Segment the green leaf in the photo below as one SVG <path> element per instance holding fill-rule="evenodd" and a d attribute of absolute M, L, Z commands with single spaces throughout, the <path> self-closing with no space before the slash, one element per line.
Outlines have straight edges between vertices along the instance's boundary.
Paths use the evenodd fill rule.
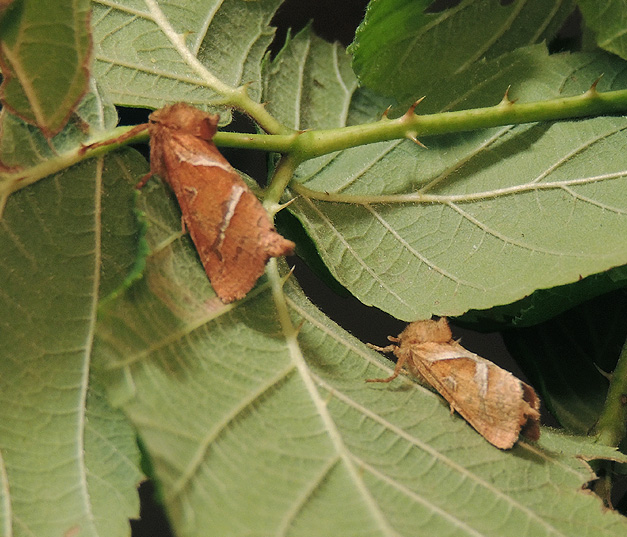
<path fill-rule="evenodd" d="M 614 370 L 621 348 L 627 336 L 627 303 L 625 290 L 620 290 L 587 302 L 540 325 L 524 329 L 505 331 L 503 335 L 508 349 L 523 369 L 531 382 L 539 391 L 543 401 L 562 426 L 577 434 L 587 434 L 597 421 L 606 398 L 609 382 L 602 372 L 609 374 Z"/>
<path fill-rule="evenodd" d="M 622 150 L 627 120 L 609 117 L 578 121 L 524 125 L 425 138 L 428 151 L 406 141 L 383 142 L 344 151 L 307 162 L 299 167 L 291 189 L 299 195 L 289 208 L 301 221 L 333 275 L 360 300 L 407 321 L 436 315 L 458 315 L 470 309 L 484 309 L 518 300 L 537 289 L 562 285 L 627 262 L 625 184 L 627 161 Z M 581 93 L 604 71 L 606 88 L 624 86 L 624 64 L 605 55 L 548 55 L 541 46 L 482 63 L 453 78 L 427 99 L 438 109 L 466 109 L 497 101 L 511 82 L 511 97 L 522 102 Z M 381 101 L 358 89 L 352 95 L 346 124 L 356 124 L 376 117 L 382 110 Z M 307 63 L 284 52 L 272 70 L 294 69 Z M 295 91 L 302 84 L 294 77 L 292 87 L 283 84 L 285 99 L 307 94 L 312 88 Z M 331 54 L 331 46 L 314 40 L 306 54 Z M 348 96 L 326 107 L 337 110 L 347 106 Z M 327 62 L 329 72 L 337 68 Z"/>
<path fill-rule="evenodd" d="M 56 159 L 75 152 L 82 144 L 86 144 L 94 137 L 113 129 L 117 122 L 117 114 L 112 106 L 104 106 L 95 83 L 91 81 L 90 91 L 78 105 L 62 132 L 48 140 L 39 130 L 13 115 L 5 113 L 1 116 L 2 137 L 0 135 L 0 164 L 11 170 L 18 170 L 22 172 L 17 179 L 9 175 L 0 176 L 0 191 L 3 197 L 22 187 L 22 183 L 30 184 L 30 177 L 32 170 L 39 165 L 48 165 Z"/>
<path fill-rule="evenodd" d="M 274 29 L 267 25 L 282 0 L 261 0 L 252 2 L 245 0 L 196 0 L 180 4 L 155 0 L 139 3 L 128 0 L 104 1 L 94 0 L 93 5 L 93 16 L 95 51 L 94 73 L 100 83 L 117 104 L 159 108 L 168 103 L 183 101 L 202 108 L 223 106 L 225 96 L 242 84 L 249 84 L 249 94 L 258 101 L 260 93 L 261 60 L 274 35 Z M 230 116 L 226 112 L 222 119 L 226 119 Z"/>
<path fill-rule="evenodd" d="M 372 0 L 369 5 L 364 19 L 349 50 L 354 56 L 353 66 L 362 84 L 382 94 L 396 98 L 398 102 L 407 104 L 417 98 L 440 90 L 442 81 L 455 74 L 467 72 L 472 65 L 485 59 L 491 59 L 524 46 L 543 42 L 554 35 L 573 8 L 572 1 L 554 0 L 517 0 L 506 5 L 498 0 L 464 0 L 457 5 L 438 13 L 429 13 L 424 10 L 433 1 L 423 0 Z"/>
<path fill-rule="evenodd" d="M 339 43 L 330 44 L 313 34 L 311 27 L 307 26 L 293 38 L 288 37 L 284 46 L 273 61 L 265 64 L 263 97 L 269 111 L 288 127 L 295 129 L 315 129 L 341 127 L 346 124 L 353 94 L 357 88 L 357 82 L 350 66 L 350 58 Z"/>
<path fill-rule="evenodd" d="M 138 516 L 139 455 L 133 433 L 123 415 L 109 406 L 91 375 L 91 348 L 99 297 L 121 285 L 137 259 L 137 226 L 132 208 L 133 190 L 129 174 L 136 172 L 142 159 L 135 152 L 127 150 L 114 156 L 86 161 L 16 192 L 5 203 L 0 234 L 0 279 L 3 283 L 0 295 L 0 324 L 3 339 L 0 348 L 0 463 L 3 482 L 0 491 L 0 505 L 4 506 L 2 526 L 7 535 L 57 536 L 67 534 L 84 536 L 129 534 L 128 518 Z M 115 118 L 114 110 L 95 95 L 90 95 L 79 109 L 79 116 L 98 119 L 90 128 L 111 128 L 103 118 Z M 75 124 L 52 139 L 52 147 L 81 147 Z M 37 137 L 14 160 L 35 162 Z M 11 121 L 10 138 L 17 139 L 30 128 Z M 116 208 L 114 216 L 108 212 L 112 206 Z"/>
<path fill-rule="evenodd" d="M 625 460 L 616 450 L 594 445 L 586 438 L 558 436 L 546 429 L 538 446 L 522 442 L 508 453 L 492 447 L 458 416 L 452 416 L 444 399 L 405 377 L 389 385 L 366 384 L 364 379 L 389 375 L 391 363 L 366 347 L 319 312 L 290 279 L 284 289 L 291 321 L 301 328 L 295 341 L 283 329 L 275 300 L 264 278 L 244 301 L 224 306 L 214 295 L 189 238 L 180 231 L 180 213 L 160 182 L 151 181 L 141 193 L 142 208 L 151 224 L 149 237 L 151 252 L 144 277 L 103 308 L 96 335 L 95 356 L 99 376 L 107 385 L 110 397 L 135 425 L 150 461 L 175 533 L 183 537 L 214 535 L 415 535 L 419 534 L 519 536 L 522 526 L 528 535 L 622 535 L 627 529 L 627 520 L 614 513 L 603 513 L 599 499 L 580 490 L 593 474 L 580 457 Z"/>
<path fill-rule="evenodd" d="M 455 321 L 468 327 L 483 331 L 496 331 L 514 327 L 528 327 L 544 322 L 577 306 L 586 301 L 610 291 L 627 287 L 627 266 L 623 265 L 609 270 L 605 272 L 592 275 L 570 284 L 546 289 L 540 289 L 518 301 L 506 305 L 494 307 L 488 310 L 471 310 Z"/>
<path fill-rule="evenodd" d="M 584 19 L 585 23 L 594 33 L 597 45 L 603 49 L 613 53 L 627 60 L 627 35 L 625 31 L 627 20 L 627 2 L 624 0 L 607 0 L 603 2 L 599 2 L 592 0 L 576 0 Z"/>
<path fill-rule="evenodd" d="M 52 2 L 45 0 L 21 0 L 15 2 L 3 16 L 0 26 L 0 65 L 2 69 L 3 79 L 0 96 L 3 105 L 20 117 L 41 129 L 48 138 L 62 129 L 78 102 L 87 92 L 89 81 L 89 65 L 92 47 L 89 23 L 90 15 L 90 0 L 56 0 Z"/>
<path fill-rule="evenodd" d="M 390 385 L 367 385 L 363 379 L 387 375 L 390 363 L 368 349 L 317 311 L 290 282 L 285 289 L 292 320 L 302 325 L 297 345 L 288 345 L 271 296 L 263 281 L 243 303 L 223 306 L 212 293 L 191 244 L 175 230 L 179 217 L 166 206 L 151 208 L 152 201 L 162 200 L 159 184 L 146 193 L 148 218 L 161 221 L 163 229 L 154 236 L 146 276 L 105 309 L 97 334 L 96 356 L 112 395 L 136 427 L 152 463 L 175 532 L 184 537 L 211 535 L 414 535 L 429 532 L 456 535 L 519 535 L 522 524 L 529 535 L 621 535 L 627 528 L 627 522 L 617 514 L 602 512 L 598 499 L 579 490 L 591 477 L 590 469 L 574 455 L 585 454 L 623 460 L 617 452 L 573 437 L 562 440 L 547 431 L 539 447 L 522 442 L 511 452 L 500 451 L 488 444 L 460 418 L 451 416 L 442 398 L 404 378 Z M 476 508 L 490 504 L 490 510 Z"/>

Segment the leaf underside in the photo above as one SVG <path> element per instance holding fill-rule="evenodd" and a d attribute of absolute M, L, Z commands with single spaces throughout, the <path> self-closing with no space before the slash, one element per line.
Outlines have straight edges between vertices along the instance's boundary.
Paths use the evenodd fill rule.
<path fill-rule="evenodd" d="M 404 377 L 388 385 L 366 384 L 363 379 L 390 375 L 390 363 L 324 317 L 289 280 L 284 293 L 294 325 L 301 326 L 297 344 L 288 344 L 265 276 L 243 302 L 226 306 L 215 297 L 189 238 L 181 232 L 179 207 L 157 179 L 150 181 L 138 198 L 149 224 L 147 239 L 151 250 L 143 279 L 124 287 L 139 255 L 131 186 L 146 170 L 146 162 L 131 150 L 80 164 L 8 199 L 0 231 L 1 327 L 7 350 L 0 349 L 0 421 L 7 432 L 0 435 L 0 526 L 5 534 L 64 535 L 126 535 L 129 517 L 137 516 L 137 433 L 148 454 L 176 535 L 419 535 L 570 536 L 625 535 L 627 522 L 580 489 L 593 475 L 581 458 L 625 459 L 611 449 L 545 430 L 537 446 L 522 441 L 509 453 L 494 449 L 448 408 L 443 399 Z M 300 167 L 292 187 L 362 197 L 359 201 L 328 203 L 303 193 L 289 208 L 300 219 L 334 276 L 366 304 L 373 304 L 400 318 L 412 319 L 513 302 L 539 287 L 564 284 L 626 262 L 623 129 L 625 118 L 599 119 L 503 128 L 426 139 L 427 151 L 405 141 L 376 144 L 323 157 Z M 179 100 L 215 109 L 223 106 L 220 84 L 233 88 L 253 80 L 249 93 L 285 124 L 295 128 L 337 127 L 375 120 L 390 103 L 358 85 L 345 51 L 303 31 L 271 62 L 260 62 L 274 33 L 268 23 L 281 1 L 93 2 L 95 75 L 116 103 L 154 108 Z M 541 45 L 479 62 L 469 61 L 462 71 L 427 77 L 425 111 L 451 110 L 496 104 L 511 83 L 511 96 L 521 102 L 577 94 L 604 72 L 599 90 L 625 87 L 627 75 L 621 62 L 601 54 L 548 56 Z M 1 150 L 4 157 L 23 145 L 20 163 L 35 164 L 84 140 L 73 123 L 48 146 L 23 126 L 4 131 Z M 526 35 L 518 45 L 542 41 L 571 5 L 553 1 L 542 26 L 547 34 Z M 367 199 L 382 194 L 393 196 L 416 192 L 437 196 L 429 202 Z M 96 106 L 86 123 L 91 125 L 112 113 Z M 102 397 L 101 386 L 133 427 Z M 107 298 L 96 323 L 97 298 Z"/>
<path fill-rule="evenodd" d="M 0 281 L 0 321 L 2 340 L 0 347 L 0 522 L 1 535 L 35 535 L 128 536 L 129 518 L 138 516 L 139 506 L 136 488 L 141 478 L 135 433 L 122 413 L 108 405 L 101 382 L 91 374 L 91 349 L 98 299 L 120 286 L 135 263 L 137 243 L 133 188 L 128 179 L 140 171 L 137 154 L 128 150 L 100 159 L 86 161 L 13 194 L 5 204 L 0 230 Z M 77 115 L 91 119 L 93 131 L 112 129 L 116 120 L 112 105 L 104 105 L 101 96 L 92 95 L 83 102 Z M 71 125 L 51 143 L 55 147 L 77 146 L 85 136 Z M 5 140 L 19 140 L 34 128 L 16 121 L 4 124 Z M 40 147 L 50 148 L 36 132 L 20 155 L 35 164 Z"/>
<path fill-rule="evenodd" d="M 222 123 L 228 123 L 231 110 L 222 106 L 223 95 L 215 88 L 214 79 L 233 88 L 247 83 L 250 97 L 258 100 L 260 96 L 260 79 L 261 61 L 275 33 L 269 22 L 282 0 L 261 0 L 253 2 L 242 0 L 197 0 L 183 4 L 149 1 L 130 8 L 125 1 L 97 1 L 92 2 L 95 50 L 94 75 L 115 102 L 122 105 L 158 108 L 180 100 L 201 108 L 220 108 Z"/>
<path fill-rule="evenodd" d="M 617 453 L 579 438 L 558 437 L 546 429 L 538 446 L 522 442 L 509 453 L 494 448 L 457 416 L 451 416 L 447 404 L 438 396 L 404 377 L 389 385 L 368 385 L 363 379 L 389 375 L 390 364 L 322 315 L 290 280 L 284 290 L 293 322 L 301 327 L 297 347 L 287 345 L 265 277 L 244 301 L 226 306 L 214 296 L 188 237 L 181 235 L 178 210 L 166 201 L 161 183 L 151 181 L 141 195 L 142 208 L 150 222 L 151 253 L 144 278 L 103 309 L 95 344 L 95 361 L 99 376 L 106 379 L 110 397 L 121 407 L 137 429 L 152 460 L 155 476 L 162 486 L 164 502 L 178 535 L 433 535 L 521 535 L 564 535 L 620 535 L 627 525 L 621 516 L 602 512 L 598 498 L 579 492 L 592 473 L 575 455 L 615 457 Z"/>
<path fill-rule="evenodd" d="M 627 24 L 626 7 L 627 5 L 625 0 L 611 0 L 603 2 L 596 2 L 592 0 L 576 0 L 581 11 L 585 24 L 593 31 L 596 43 L 601 48 L 615 54 L 623 59 L 627 59 L 627 36 L 625 29 Z"/>
<path fill-rule="evenodd" d="M 349 48 L 354 57 L 353 66 L 361 84 L 391 98 L 406 107 L 418 98 L 440 93 L 443 89 L 442 82 L 452 76 L 468 73 L 476 63 L 497 58 L 515 49 L 545 42 L 553 38 L 568 15 L 572 12 L 573 2 L 569 0 L 531 0 L 507 2 L 496 0 L 464 0 L 452 7 L 439 12 L 424 11 L 433 0 L 378 0 L 369 4 L 364 20 L 356 32 L 355 39 Z M 438 111 L 429 104 L 425 103 L 428 111 Z"/>
<path fill-rule="evenodd" d="M 626 155 L 621 149 L 627 119 L 608 117 L 576 121 L 509 126 L 475 132 L 424 138 L 428 151 L 408 141 L 382 142 L 337 153 L 304 163 L 298 170 L 294 192 L 299 195 L 289 209 L 300 219 L 333 275 L 365 304 L 375 306 L 405 321 L 438 315 L 459 315 L 470 309 L 483 309 L 521 299 L 535 290 L 569 283 L 627 262 Z M 606 89 L 624 87 L 627 76 L 623 63 L 603 55 L 580 54 L 548 56 L 541 45 L 484 63 L 456 78 L 450 78 L 432 98 L 440 109 L 465 109 L 497 102 L 511 83 L 510 97 L 523 102 L 584 92 L 601 71 Z M 340 117 L 348 125 L 374 119 L 384 109 L 380 101 L 361 89 L 341 69 L 326 67 L 324 90 L 311 83 L 304 88 L 288 86 L 279 72 L 300 69 L 303 75 L 293 81 L 321 80 L 309 71 L 349 61 L 333 47 L 306 33 L 297 36 L 277 60 L 267 92 L 283 110 L 297 110 L 317 101 L 309 93 L 337 88 L 341 95 L 329 109 L 335 111 L 335 127 Z M 306 191 L 299 191 L 299 184 L 319 193 L 323 199 L 326 193 L 346 195 L 346 203 L 316 200 Z M 403 201 L 403 195 L 430 196 L 424 201 Z M 388 195 L 385 202 L 376 202 L 380 195 Z M 475 79 L 490 83 L 473 85 Z M 310 124 L 302 122 L 298 128 L 308 128 Z"/>

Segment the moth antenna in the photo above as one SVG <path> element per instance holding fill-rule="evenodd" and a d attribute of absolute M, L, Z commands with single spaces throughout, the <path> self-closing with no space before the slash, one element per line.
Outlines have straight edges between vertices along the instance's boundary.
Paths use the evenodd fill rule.
<path fill-rule="evenodd" d="M 408 357 L 408 353 L 400 353 L 397 355 L 398 359 L 396 364 L 392 375 L 386 378 L 370 379 L 364 380 L 367 382 L 375 382 L 388 383 L 398 377 Z M 398 347 L 391 345 L 393 350 L 398 348 Z M 377 348 L 370 345 L 368 345 L 372 348 Z"/>
<path fill-rule="evenodd" d="M 297 335 L 299 334 L 301 330 L 305 323 L 305 322 L 304 318 L 298 325 L 295 329 Z"/>
<path fill-rule="evenodd" d="M 115 138 L 105 140 L 100 142 L 96 142 L 89 144 L 85 145 L 81 144 L 80 153 L 81 155 L 90 150 L 96 149 L 96 148 L 110 145 L 114 143 L 118 143 L 119 144 L 125 141 L 138 135 L 143 131 L 148 129 L 149 123 L 145 123 L 137 125 L 125 133 Z"/>

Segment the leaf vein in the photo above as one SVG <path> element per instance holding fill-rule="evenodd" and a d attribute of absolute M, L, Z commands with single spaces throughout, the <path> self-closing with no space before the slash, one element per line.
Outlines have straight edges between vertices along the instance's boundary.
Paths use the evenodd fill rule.
<path fill-rule="evenodd" d="M 307 501 L 322 484 L 325 478 L 331 471 L 342 459 L 338 453 L 336 456 L 330 458 L 328 462 L 322 468 L 318 474 L 312 481 L 309 487 L 303 492 L 301 496 L 296 499 L 292 507 L 288 509 L 283 518 L 276 531 L 277 537 L 286 535 L 289 530 L 292 523 L 296 518 L 299 512 L 304 508 Z"/>
<path fill-rule="evenodd" d="M 391 295 L 403 304 L 409 307 L 409 305 L 395 290 L 388 286 L 384 280 L 373 270 L 357 252 L 337 229 L 322 211 L 320 211 L 308 198 L 302 198 L 309 204 L 311 208 L 326 225 L 329 230 L 335 235 L 337 239 L 341 242 L 345 249 L 371 277 L 376 282 Z"/>
<path fill-rule="evenodd" d="M 415 447 L 424 451 L 440 462 L 494 495 L 508 504 L 512 508 L 524 513 L 530 519 L 534 520 L 549 533 L 562 537 L 567 537 L 554 526 L 542 518 L 535 512 L 478 475 L 439 452 L 434 448 L 408 433 L 403 429 L 391 423 L 379 415 L 370 410 L 336 388 L 332 387 L 321 378 L 314 375 L 318 383 L 333 394 L 333 396 L 360 413 L 365 417 L 370 419 L 383 426 L 398 437 L 405 440 Z"/>
<path fill-rule="evenodd" d="M 443 276 L 453 281 L 459 285 L 463 285 L 480 290 L 485 291 L 484 287 L 476 285 L 471 282 L 460 279 L 451 273 L 436 265 L 410 245 L 385 219 L 368 204 L 363 205 L 381 224 L 403 247 L 420 261 Z"/>
<path fill-rule="evenodd" d="M 230 95 L 235 89 L 225 84 L 212 74 L 198 59 L 190 50 L 186 45 L 184 35 L 177 34 L 155 0 L 144 0 L 157 25 L 169 40 L 184 62 L 194 70 L 207 85 L 215 91 L 223 95 Z"/>
<path fill-rule="evenodd" d="M 267 393 L 289 377 L 289 376 L 297 370 L 295 364 L 291 363 L 276 375 L 260 385 L 237 404 L 221 420 L 216 421 L 214 425 L 200 441 L 194 453 L 190 459 L 185 469 L 174 483 L 168 489 L 167 494 L 170 501 L 178 497 L 183 490 L 192 479 L 200 467 L 210 446 L 227 428 L 229 424 L 234 422 L 239 416 Z"/>
<path fill-rule="evenodd" d="M 320 391 L 313 381 L 317 379 L 306 362 L 300 348 L 293 345 L 291 349 L 293 359 L 307 391 L 327 431 L 328 436 L 334 448 L 346 466 L 347 471 L 364 501 L 369 507 L 370 513 L 387 536 L 396 534 L 372 496 L 360 473 L 353 463 L 351 452 L 347 447 L 334 419 L 329 411 L 327 403 L 321 396 Z M 290 303 L 289 298 L 283 295 L 286 304 Z"/>
<path fill-rule="evenodd" d="M 492 228 L 470 214 L 463 210 L 457 205 L 453 203 L 448 203 L 447 205 L 465 219 L 485 233 L 507 244 L 529 251 L 556 256 L 570 256 L 579 258 L 590 257 L 595 257 L 599 254 L 593 254 L 583 255 L 579 252 L 570 253 L 563 251 L 553 250 L 528 244 L 522 241 L 514 239 Z"/>
<path fill-rule="evenodd" d="M 474 529 L 452 513 L 441 508 L 424 497 L 403 485 L 397 481 L 392 479 L 355 455 L 353 455 L 354 459 L 358 462 L 360 468 L 365 469 L 377 478 L 386 483 L 414 501 L 424 506 L 441 517 L 449 521 L 455 526 L 463 530 L 476 537 L 485 537 L 485 533 L 481 533 Z"/>
<path fill-rule="evenodd" d="M 458 74 L 462 72 L 475 62 L 485 55 L 494 44 L 512 27 L 512 23 L 518 16 L 527 2 L 525 1 L 521 1 L 511 8 L 511 11 L 509 15 L 503 22 L 500 28 L 494 28 L 490 30 L 490 38 L 484 38 L 482 41 L 482 46 L 475 51 L 473 55 L 469 56 L 465 62 L 461 64 L 453 74 Z"/>

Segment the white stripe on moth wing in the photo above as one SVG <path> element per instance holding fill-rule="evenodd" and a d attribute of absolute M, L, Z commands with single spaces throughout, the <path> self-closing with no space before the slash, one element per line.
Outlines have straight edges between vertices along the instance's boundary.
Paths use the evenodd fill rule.
<path fill-rule="evenodd" d="M 237 206 L 242 196 L 246 192 L 246 188 L 239 185 L 234 185 L 231 191 L 228 199 L 225 203 L 224 215 L 219 228 L 219 234 L 216 243 L 216 249 L 219 250 L 224 241 L 227 229 L 234 215 Z"/>
<path fill-rule="evenodd" d="M 207 154 L 194 152 L 188 150 L 184 147 L 178 144 L 174 146 L 174 152 L 180 161 L 188 163 L 195 166 L 216 167 L 224 170 L 233 174 L 234 170 L 228 163 L 217 161 Z"/>

